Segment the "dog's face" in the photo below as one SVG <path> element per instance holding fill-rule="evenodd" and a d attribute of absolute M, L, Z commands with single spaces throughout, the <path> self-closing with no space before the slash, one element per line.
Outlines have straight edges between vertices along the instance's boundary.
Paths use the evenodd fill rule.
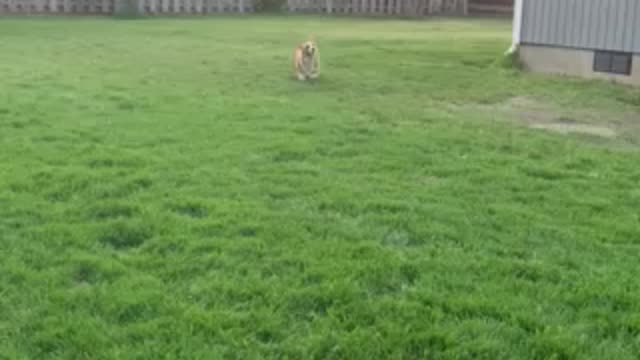
<path fill-rule="evenodd" d="M 308 41 L 303 44 L 303 54 L 309 57 L 313 57 L 316 53 L 317 49 L 316 50 L 316 45 L 312 42 L 310 41 Z"/>

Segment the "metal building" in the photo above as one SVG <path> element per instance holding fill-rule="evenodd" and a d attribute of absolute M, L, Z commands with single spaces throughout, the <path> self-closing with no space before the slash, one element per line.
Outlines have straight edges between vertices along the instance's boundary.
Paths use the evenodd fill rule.
<path fill-rule="evenodd" d="M 538 72 L 614 80 L 619 82 L 640 85 L 640 0 L 516 0 L 514 12 L 513 49 L 518 48 L 520 59 L 527 69 Z"/>

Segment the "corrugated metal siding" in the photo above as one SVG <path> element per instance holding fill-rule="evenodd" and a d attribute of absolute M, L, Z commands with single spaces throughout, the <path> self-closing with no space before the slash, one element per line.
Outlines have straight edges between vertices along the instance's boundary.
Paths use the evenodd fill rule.
<path fill-rule="evenodd" d="M 640 25 L 636 25 L 635 27 L 634 25 L 635 31 L 635 35 L 629 41 L 630 44 L 633 44 L 631 48 L 637 49 L 635 50 L 640 49 Z M 636 24 L 640 24 L 640 2 L 637 2 L 633 5 L 635 6 L 635 10 L 633 12 L 633 19 L 634 19 L 632 23 Z"/>
<path fill-rule="evenodd" d="M 599 49 L 640 53 L 640 0 L 524 0 L 521 43 L 592 49 Z"/>

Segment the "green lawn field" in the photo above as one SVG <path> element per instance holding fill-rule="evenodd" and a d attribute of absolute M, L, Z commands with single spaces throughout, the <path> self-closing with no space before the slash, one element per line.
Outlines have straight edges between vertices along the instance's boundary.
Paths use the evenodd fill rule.
<path fill-rule="evenodd" d="M 0 359 L 363 359 L 601 359 L 632 360 L 640 353 L 640 90 L 613 84 L 528 74 L 501 57 L 510 44 L 510 22 L 497 20 L 438 19 L 415 21 L 306 17 L 253 17 L 118 20 L 83 18 L 0 18 Z M 323 60 L 322 77 L 312 84 L 293 81 L 290 60 L 293 47 L 312 33 L 317 37 Z"/>

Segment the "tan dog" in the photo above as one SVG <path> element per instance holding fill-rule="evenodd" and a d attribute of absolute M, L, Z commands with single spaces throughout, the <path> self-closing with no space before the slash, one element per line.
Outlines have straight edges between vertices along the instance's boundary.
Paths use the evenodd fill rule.
<path fill-rule="evenodd" d="M 302 81 L 310 79 L 315 79 L 319 76 L 320 70 L 320 64 L 319 51 L 316 42 L 311 37 L 311 39 L 297 46 L 294 52 L 293 63 L 295 76 Z"/>

